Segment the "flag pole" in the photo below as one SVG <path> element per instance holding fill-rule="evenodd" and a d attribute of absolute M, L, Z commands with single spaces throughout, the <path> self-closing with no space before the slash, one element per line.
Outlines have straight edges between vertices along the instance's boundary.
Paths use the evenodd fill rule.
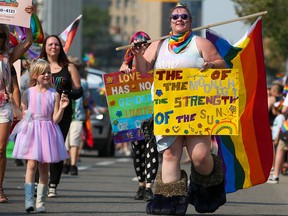
<path fill-rule="evenodd" d="M 267 11 L 264 11 L 260 12 L 248 15 L 241 17 L 236 18 L 216 23 L 203 26 L 200 27 L 192 28 L 192 31 L 198 31 L 204 29 L 212 28 L 213 27 L 230 23 L 240 21 L 246 19 L 252 18 L 257 16 L 261 16 L 267 14 Z M 116 48 L 116 52 L 117 51 L 133 47 L 134 45 L 134 43 L 130 43 L 132 44 L 121 46 Z M 152 39 L 147 41 L 147 43 L 151 43 L 155 41 L 162 40 L 167 38 L 171 35 L 167 35 L 156 39 Z"/>

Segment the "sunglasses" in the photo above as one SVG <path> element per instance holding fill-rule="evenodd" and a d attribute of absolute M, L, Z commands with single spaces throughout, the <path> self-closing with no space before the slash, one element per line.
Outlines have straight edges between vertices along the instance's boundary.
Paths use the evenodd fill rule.
<path fill-rule="evenodd" d="M 179 18 L 180 16 L 182 20 L 186 20 L 191 17 L 187 14 L 172 14 L 170 18 L 174 20 L 178 20 Z"/>
<path fill-rule="evenodd" d="M 4 33 L 0 33 L 0 38 L 4 39 L 5 37 L 6 39 L 6 34 Z"/>

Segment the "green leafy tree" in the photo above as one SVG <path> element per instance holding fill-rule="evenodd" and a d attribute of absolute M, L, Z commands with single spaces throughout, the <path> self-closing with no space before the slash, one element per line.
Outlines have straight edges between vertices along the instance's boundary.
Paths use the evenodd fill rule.
<path fill-rule="evenodd" d="M 243 16 L 263 11 L 269 12 L 263 16 L 263 35 L 265 47 L 263 48 L 269 48 L 265 52 L 266 63 L 270 69 L 278 70 L 283 71 L 285 64 L 288 58 L 288 27 L 287 29 L 288 23 L 287 15 L 288 13 L 288 0 L 261 0 L 257 1 L 253 0 L 232 0 L 235 4 L 235 8 L 236 12 L 239 16 Z M 247 19 L 244 23 L 251 24 L 255 21 L 255 17 L 254 19 Z"/>
<path fill-rule="evenodd" d="M 117 57 L 115 49 L 118 45 L 114 43 L 110 35 L 109 31 L 110 17 L 107 9 L 102 9 L 94 5 L 88 5 L 83 7 L 83 53 L 93 53 L 95 57 L 95 63 L 94 67 L 101 68 L 106 68 L 112 67 L 117 64 L 117 67 L 119 67 L 120 63 L 119 57 Z"/>

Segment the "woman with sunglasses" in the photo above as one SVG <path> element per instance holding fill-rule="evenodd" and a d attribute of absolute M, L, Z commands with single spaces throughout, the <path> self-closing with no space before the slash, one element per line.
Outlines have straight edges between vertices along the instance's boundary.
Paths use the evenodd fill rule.
<path fill-rule="evenodd" d="M 7 160 L 6 155 L 6 151 L 10 128 L 11 124 L 13 121 L 13 113 L 10 102 L 10 94 L 12 94 L 18 106 L 20 103 L 20 94 L 14 95 L 18 87 L 17 83 L 11 76 L 10 68 L 12 67 L 13 63 L 17 60 L 28 50 L 32 43 L 33 39 L 31 30 L 29 27 L 26 31 L 26 37 L 25 41 L 20 43 L 15 47 L 11 53 L 9 48 L 10 36 L 9 27 L 4 24 L 0 24 L 0 60 L 1 64 L 0 71 L 0 203 L 6 203 L 8 200 L 7 196 L 4 193 L 3 186 L 3 182 L 5 174 Z M 33 10 L 33 6 L 29 6 L 24 9 L 29 14 L 31 14 Z"/>
<path fill-rule="evenodd" d="M 149 214 L 185 215 L 188 206 L 188 202 L 194 206 L 196 211 L 202 213 L 215 211 L 226 202 L 226 197 L 224 189 L 224 183 L 223 172 L 220 158 L 210 153 L 211 145 L 211 137 L 199 135 L 197 136 L 187 136 L 183 135 L 175 136 L 156 136 L 158 152 L 163 153 L 162 171 L 157 174 L 154 196 L 153 200 L 147 204 L 146 211 Z M 170 18 L 170 23 L 172 30 L 169 38 L 161 41 L 155 41 L 148 47 L 143 55 L 141 51 L 142 47 L 133 47 L 136 63 L 136 67 L 139 72 L 144 73 L 152 69 L 189 68 L 200 68 L 204 73 L 206 69 L 213 68 L 225 68 L 225 62 L 219 54 L 214 46 L 207 39 L 194 35 L 191 30 L 192 17 L 188 9 L 185 5 L 178 3 L 171 13 Z M 189 190 L 187 190 L 187 175 L 184 170 L 181 170 L 180 163 L 184 146 L 185 144 L 191 160 L 191 170 Z"/>

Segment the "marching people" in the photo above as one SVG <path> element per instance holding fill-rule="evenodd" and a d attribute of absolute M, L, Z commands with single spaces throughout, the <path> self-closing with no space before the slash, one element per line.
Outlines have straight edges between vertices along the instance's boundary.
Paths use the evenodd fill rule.
<path fill-rule="evenodd" d="M 222 167 L 222 161 L 218 156 L 211 154 L 211 136 L 199 135 L 188 136 L 184 135 L 174 136 L 164 136 L 156 135 L 158 151 L 163 154 L 162 171 L 158 173 L 156 180 L 154 196 L 153 200 L 148 203 L 145 210 L 149 214 L 183 215 L 187 212 L 188 202 L 194 206 L 196 211 L 200 213 L 213 212 L 226 202 L 226 196 L 224 186 L 224 175 Z M 176 68 L 199 68 L 204 74 L 206 69 L 213 68 L 225 68 L 225 62 L 219 54 L 213 44 L 206 39 L 195 35 L 191 32 L 192 17 L 188 9 L 185 5 L 178 3 L 172 11 L 170 15 L 170 23 L 172 30 L 170 33 L 170 37 L 164 40 L 152 42 L 143 55 L 143 46 L 133 46 L 132 51 L 134 53 L 137 71 L 145 73 L 150 70 L 159 68 L 163 69 L 171 67 Z M 185 171 L 181 170 L 180 163 L 184 146 L 185 144 L 191 160 L 191 171 L 189 189 L 187 189 L 187 175 Z"/>
<path fill-rule="evenodd" d="M 9 48 L 10 50 L 9 43 L 10 41 L 9 36 L 10 34 L 8 26 L 4 24 L 0 24 L 0 59 L 1 63 L 0 76 L 0 203 L 7 203 L 8 199 L 4 192 L 3 186 L 3 182 L 5 174 L 7 160 L 6 155 L 6 151 L 10 128 L 11 124 L 13 121 L 13 115 L 12 108 L 10 102 L 10 95 L 13 90 L 13 96 L 17 104 L 20 100 L 15 97 L 14 91 L 17 91 L 18 85 L 15 85 L 15 79 L 11 78 L 10 69 L 15 61 L 17 60 L 28 50 L 32 43 L 33 39 L 31 29 L 29 28 L 26 29 L 26 37 L 25 41 L 19 43 L 13 50 L 10 54 Z M 30 15 L 33 11 L 33 7 L 32 5 L 25 8 L 25 11 Z"/>
<path fill-rule="evenodd" d="M 272 184 L 276 184 L 279 183 L 279 176 L 282 168 L 284 164 L 285 158 L 285 152 L 287 155 L 288 149 L 288 137 L 287 127 L 286 123 L 287 119 L 286 119 L 283 124 L 285 124 L 283 127 L 283 125 L 277 138 L 278 138 L 279 141 L 277 146 L 275 154 L 274 169 L 267 182 L 268 183 Z M 281 108 L 281 112 L 287 117 L 288 113 L 288 98 L 287 94 L 284 100 L 283 105 L 282 107 L 280 103 L 278 104 L 277 102 L 277 107 L 280 108 Z M 279 114 L 276 116 L 281 115 L 283 114 Z M 285 131 L 282 130 L 285 129 Z"/>
<path fill-rule="evenodd" d="M 83 130 L 83 125 L 87 118 L 87 113 L 89 98 L 88 84 L 86 79 L 87 77 L 87 73 L 84 68 L 85 66 L 78 61 L 80 60 L 76 57 L 69 57 L 69 61 L 75 65 L 79 73 L 81 80 L 81 85 L 83 89 L 83 94 L 80 98 L 76 100 L 72 100 L 73 113 L 69 131 L 66 138 L 65 143 L 66 149 L 69 151 L 70 159 L 65 160 L 63 169 L 63 173 L 66 174 L 70 173 L 72 175 L 78 175 L 78 169 L 76 165 L 79 149 L 82 142 Z"/>
<path fill-rule="evenodd" d="M 139 184 L 139 186 L 135 196 L 135 200 L 151 201 L 153 197 L 153 193 L 152 188 L 158 169 L 158 154 L 155 141 L 154 135 L 149 132 L 147 127 L 144 126 L 143 130 L 145 139 L 133 142 L 131 142 L 133 153 L 133 163 L 135 171 Z M 128 49 L 124 57 L 124 61 L 119 70 L 129 74 L 135 67 L 133 59 L 134 59 L 134 55 L 130 49 Z M 130 43 L 136 42 L 141 42 L 150 40 L 149 36 L 146 32 L 139 31 L 134 34 L 131 39 Z M 142 52 L 145 52 L 144 48 Z"/>
<path fill-rule="evenodd" d="M 37 188 L 36 208 L 38 212 L 46 212 L 45 203 L 47 192 L 48 177 L 49 167 L 49 163 L 53 163 L 64 160 L 69 157 L 64 144 L 64 139 L 58 123 L 63 118 L 64 109 L 68 106 L 69 102 L 68 96 L 65 94 L 60 95 L 53 87 L 51 80 L 51 75 L 49 63 L 42 59 L 32 60 L 31 69 L 30 88 L 24 91 L 21 102 L 21 109 L 18 109 L 18 115 L 20 119 L 23 111 L 23 119 L 16 125 L 11 134 L 11 138 L 16 137 L 14 149 L 12 154 L 14 158 L 23 159 L 27 160 L 27 165 L 25 179 L 25 209 L 28 213 L 34 211 L 35 173 L 38 166 L 39 171 L 39 182 Z"/>
<path fill-rule="evenodd" d="M 63 134 L 64 140 L 65 140 L 69 130 L 72 119 L 72 106 L 71 99 L 75 100 L 79 98 L 83 95 L 83 90 L 81 86 L 80 77 L 78 72 L 74 64 L 70 63 L 64 51 L 61 41 L 57 35 L 51 35 L 46 37 L 43 43 L 39 57 L 45 59 L 50 63 L 50 67 L 52 75 L 52 83 L 54 84 L 57 91 L 60 95 L 64 92 L 67 94 L 70 102 L 66 109 L 64 111 L 63 117 L 59 124 L 61 130 Z M 48 193 L 48 197 L 56 197 L 57 193 L 56 189 L 60 181 L 63 168 L 63 161 L 58 162 L 50 164 L 50 177 Z"/>

